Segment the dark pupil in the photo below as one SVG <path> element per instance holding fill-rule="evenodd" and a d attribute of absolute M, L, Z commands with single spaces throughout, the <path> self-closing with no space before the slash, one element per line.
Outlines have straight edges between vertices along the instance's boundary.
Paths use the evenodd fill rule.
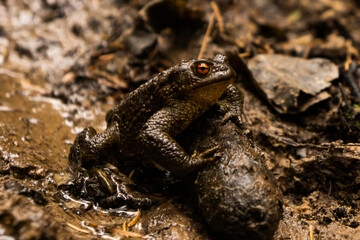
<path fill-rule="evenodd" d="M 197 71 L 201 74 L 207 74 L 209 70 L 209 67 L 205 64 L 199 64 L 197 67 Z"/>

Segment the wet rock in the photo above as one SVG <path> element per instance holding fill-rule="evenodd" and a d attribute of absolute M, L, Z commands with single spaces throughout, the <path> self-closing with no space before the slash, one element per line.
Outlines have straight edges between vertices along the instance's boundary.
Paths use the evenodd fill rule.
<path fill-rule="evenodd" d="M 330 97 L 324 90 L 329 87 L 334 79 L 338 78 L 339 74 L 338 68 L 330 61 L 326 59 L 312 59 L 308 60 L 300 58 L 271 54 L 259 55 L 249 61 L 248 65 L 260 90 L 264 94 L 271 105 L 280 113 L 287 114 L 291 114 L 304 111 L 311 106 Z"/>
<path fill-rule="evenodd" d="M 214 155 L 216 159 L 215 162 L 202 169 L 196 174 L 195 182 L 190 183 L 190 188 L 195 194 L 198 201 L 198 207 L 208 225 L 219 236 L 229 239 L 271 239 L 281 218 L 282 208 L 281 194 L 266 167 L 260 151 L 254 145 L 247 135 L 248 131 L 241 129 L 234 123 L 230 121 L 224 123 L 222 113 L 215 107 L 214 107 L 203 116 L 187 130 L 191 133 L 185 139 L 192 139 L 193 143 L 190 148 L 190 152 L 203 152 L 215 146 L 220 147 Z"/>

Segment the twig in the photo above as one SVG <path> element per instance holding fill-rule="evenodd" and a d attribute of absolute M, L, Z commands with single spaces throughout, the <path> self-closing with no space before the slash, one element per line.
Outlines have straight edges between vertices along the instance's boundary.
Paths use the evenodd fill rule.
<path fill-rule="evenodd" d="M 134 173 L 135 173 L 135 169 L 133 169 L 130 173 L 128 177 L 131 181 L 132 178 Z"/>
<path fill-rule="evenodd" d="M 215 18 L 215 14 L 213 12 L 210 18 L 209 23 L 209 24 L 206 31 L 201 47 L 198 57 L 198 59 L 202 58 L 203 56 L 203 54 L 206 48 L 208 41 L 209 40 L 211 31 L 213 27 Z"/>
<path fill-rule="evenodd" d="M 128 237 L 142 238 L 143 239 L 148 238 L 148 237 L 139 233 L 132 232 L 128 231 L 126 231 L 119 229 L 111 229 L 110 232 L 115 234 L 122 235 Z"/>
<path fill-rule="evenodd" d="M 241 53 L 238 55 L 242 58 L 250 57 L 250 53 L 248 52 L 243 52 L 245 53 Z"/>
<path fill-rule="evenodd" d="M 127 231 L 127 221 L 124 221 L 122 227 L 123 227 L 123 231 Z"/>
<path fill-rule="evenodd" d="M 91 233 L 91 231 L 84 229 L 78 227 L 70 223 L 66 223 L 68 226 L 80 232 L 87 233 Z"/>
<path fill-rule="evenodd" d="M 346 71 L 349 70 L 350 62 L 351 64 L 352 60 L 350 51 L 349 47 L 350 48 L 351 43 L 352 42 L 348 41 L 346 43 L 346 60 L 344 64 L 344 68 Z"/>
<path fill-rule="evenodd" d="M 260 133 L 275 140 L 280 143 L 293 147 L 305 147 L 321 149 L 331 149 L 329 148 L 336 149 L 345 149 L 351 147 L 360 147 L 360 143 L 352 143 L 342 144 L 326 143 L 322 143 L 321 145 L 309 143 L 300 143 L 296 142 L 289 138 L 285 137 L 278 136 L 273 134 L 262 131 L 260 131 Z"/>
<path fill-rule="evenodd" d="M 312 225 L 309 226 L 310 236 L 310 240 L 313 240 L 314 238 L 314 230 Z"/>
<path fill-rule="evenodd" d="M 138 210 L 135 216 L 131 222 L 129 222 L 127 226 L 130 227 L 134 226 L 138 221 L 141 215 L 141 210 Z"/>
<path fill-rule="evenodd" d="M 215 1 L 211 1 L 211 5 L 215 14 L 217 21 L 219 25 L 219 29 L 220 33 L 223 33 L 224 31 L 224 26 L 222 16 L 218 6 L 216 2 Z"/>
<path fill-rule="evenodd" d="M 328 194 L 330 196 L 332 189 L 332 183 L 330 179 L 329 186 L 330 184 Z"/>
<path fill-rule="evenodd" d="M 310 42 L 305 48 L 305 49 L 302 55 L 302 58 L 306 58 L 304 59 L 308 58 L 312 48 L 313 48 L 314 43 L 312 42 Z"/>
<path fill-rule="evenodd" d="M 15 72 L 11 70 L 4 68 L 0 67 L 0 74 L 6 75 L 12 78 L 16 78 L 21 79 L 25 77 L 25 75 L 23 73 L 19 72 Z"/>

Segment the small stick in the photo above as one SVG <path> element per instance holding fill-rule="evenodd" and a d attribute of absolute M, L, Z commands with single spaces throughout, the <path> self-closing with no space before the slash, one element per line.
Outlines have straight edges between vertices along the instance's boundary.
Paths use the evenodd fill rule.
<path fill-rule="evenodd" d="M 329 186 L 330 184 L 328 194 L 330 196 L 332 189 L 332 183 L 330 179 Z"/>
<path fill-rule="evenodd" d="M 89 230 L 83 229 L 76 226 L 70 223 L 66 223 L 69 227 L 73 228 L 73 229 L 83 233 L 91 233 L 91 231 Z"/>
<path fill-rule="evenodd" d="M 141 210 L 138 210 L 135 216 L 131 222 L 129 222 L 127 226 L 130 227 L 134 226 L 138 221 L 140 218 L 141 214 Z"/>
<path fill-rule="evenodd" d="M 135 173 L 135 169 L 133 169 L 130 173 L 128 177 L 131 181 L 132 178 L 134 173 Z"/>
<path fill-rule="evenodd" d="M 309 228 L 310 234 L 310 240 L 313 240 L 314 238 L 314 230 L 312 225 L 311 224 Z"/>
<path fill-rule="evenodd" d="M 352 61 L 351 54 L 350 55 L 349 51 L 347 51 L 346 58 L 346 60 L 344 64 L 344 68 L 347 72 L 349 69 L 350 65 Z"/>
<path fill-rule="evenodd" d="M 128 222 L 124 221 L 122 227 L 123 227 L 123 231 L 127 231 L 127 223 Z"/>
<path fill-rule="evenodd" d="M 123 227 L 122 225 L 123 229 L 122 230 L 126 233 L 127 231 L 128 233 L 127 228 L 127 223 L 125 220 L 123 223 Z M 127 238 L 130 236 L 126 234 L 125 235 L 125 237 Z"/>
<path fill-rule="evenodd" d="M 203 57 L 203 54 L 206 48 L 208 41 L 209 40 L 211 31 L 213 27 L 215 18 L 214 13 L 213 13 L 210 18 L 208 26 L 202 43 L 201 48 L 199 53 L 198 58 L 199 59 Z"/>
<path fill-rule="evenodd" d="M 138 233 L 127 231 L 126 231 L 119 229 L 111 229 L 111 231 L 109 232 L 116 234 L 122 235 L 126 237 L 130 237 L 139 238 L 145 239 L 149 237 L 146 236 Z"/>
<path fill-rule="evenodd" d="M 354 55 L 357 59 L 359 56 L 359 54 L 357 50 L 353 46 L 351 41 L 349 40 L 347 41 L 346 42 L 346 60 L 344 64 L 344 66 L 345 70 L 349 70 L 349 67 L 352 61 L 352 55 Z"/>
<path fill-rule="evenodd" d="M 220 33 L 223 33 L 224 31 L 224 26 L 222 16 L 218 6 L 216 2 L 215 1 L 211 1 L 211 5 L 215 14 L 217 21 L 219 25 L 219 29 Z"/>
<path fill-rule="evenodd" d="M 302 58 L 306 58 L 304 59 L 308 58 L 312 48 L 313 48 L 314 43 L 312 42 L 311 42 L 308 44 L 307 45 L 302 55 Z"/>
<path fill-rule="evenodd" d="M 248 52 L 243 52 L 245 53 L 240 53 L 239 56 L 243 58 L 249 57 L 250 55 L 250 53 Z"/>

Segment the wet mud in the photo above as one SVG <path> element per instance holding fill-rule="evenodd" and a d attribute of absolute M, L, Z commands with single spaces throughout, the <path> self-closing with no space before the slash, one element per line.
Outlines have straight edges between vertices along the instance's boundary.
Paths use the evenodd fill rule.
<path fill-rule="evenodd" d="M 69 150 L 77 134 L 89 124 L 100 131 L 106 129 L 105 114 L 115 105 L 125 98 L 132 90 L 159 72 L 185 59 L 196 58 L 214 9 L 207 1 L 154 1 L 147 6 L 147 1 L 50 1 L 0 0 L 0 14 L 3 20 L 0 24 L 0 237 L 11 239 L 142 239 L 214 239 L 218 236 L 206 222 L 185 183 L 180 181 L 168 185 L 136 170 L 133 177 L 136 186 L 142 178 L 143 188 L 150 186 L 153 204 L 142 209 L 119 206 L 115 208 L 102 208 L 87 199 L 75 197 L 66 190 L 71 175 L 68 169 Z M 235 52 L 230 62 L 241 78 L 236 83 L 245 95 L 243 123 L 248 135 L 263 154 L 264 163 L 282 194 L 282 217 L 272 239 L 357 239 L 360 234 L 360 140 L 359 87 L 360 7 L 356 1 L 317 1 L 285 2 L 267 1 L 218 1 L 225 31 L 216 20 L 203 56 L 211 57 L 217 52 Z M 271 94 L 277 90 L 265 88 L 253 78 L 258 78 L 250 64 L 253 59 L 264 54 L 271 57 L 274 53 L 303 59 L 322 58 L 336 66 L 338 75 L 325 80 L 326 86 L 308 95 L 297 85 L 290 88 L 294 90 L 289 103 Z M 287 62 L 281 61 L 277 67 L 263 67 L 277 74 L 286 68 Z M 175 21 L 164 22 L 158 20 L 167 16 Z M 296 101 L 296 107 L 287 112 L 288 106 L 294 106 L 292 101 Z M 297 68 L 300 72 L 307 68 L 299 64 Z"/>

